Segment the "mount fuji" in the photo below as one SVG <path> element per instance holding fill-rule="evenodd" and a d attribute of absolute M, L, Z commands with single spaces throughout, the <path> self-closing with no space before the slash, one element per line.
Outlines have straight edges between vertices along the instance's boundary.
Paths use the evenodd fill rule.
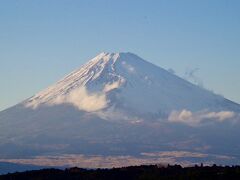
<path fill-rule="evenodd" d="M 155 163 L 172 163 L 189 164 L 202 162 L 207 163 L 235 164 L 240 163 L 240 131 L 240 105 L 193 84 L 131 53 L 101 53 L 84 65 L 53 85 L 24 101 L 10 108 L 0 112 L 0 161 L 27 164 L 53 166 L 109 167 Z"/>

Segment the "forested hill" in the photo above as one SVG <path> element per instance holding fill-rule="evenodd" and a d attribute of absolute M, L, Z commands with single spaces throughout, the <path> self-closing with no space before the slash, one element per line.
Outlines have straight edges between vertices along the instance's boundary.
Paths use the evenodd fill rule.
<path fill-rule="evenodd" d="M 30 171 L 19 173 L 14 173 L 0 176 L 0 180 L 36 180 L 34 179 L 41 180 L 64 180 L 68 179 L 73 180 L 79 179 L 84 180 L 145 180 L 174 179 L 192 179 L 196 180 L 201 179 L 208 180 L 229 179 L 227 180 L 236 179 L 240 179 L 240 166 L 233 166 L 231 167 L 227 166 L 223 167 L 214 165 L 210 167 L 211 166 L 200 166 L 188 167 L 184 168 L 178 165 L 163 167 L 155 165 L 151 165 L 149 166 L 139 166 L 119 168 L 107 169 L 103 169 L 89 170 L 77 168 L 72 168 L 63 170 L 53 169 L 46 169 L 40 170 Z"/>

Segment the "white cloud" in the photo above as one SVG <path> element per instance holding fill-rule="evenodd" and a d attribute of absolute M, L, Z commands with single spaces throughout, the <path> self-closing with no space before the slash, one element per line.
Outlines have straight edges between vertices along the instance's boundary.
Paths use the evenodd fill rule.
<path fill-rule="evenodd" d="M 119 85 L 120 85 L 118 81 L 115 82 L 106 84 L 104 87 L 104 91 L 103 89 L 104 92 L 108 92 L 119 87 Z"/>
<path fill-rule="evenodd" d="M 52 104 L 58 104 L 69 103 L 73 105 L 79 109 L 79 110 L 83 110 L 88 112 L 92 112 L 100 110 L 106 107 L 108 103 L 106 95 L 103 93 L 89 93 L 86 88 L 87 87 L 81 87 L 69 93 L 68 95 L 60 96 L 53 101 Z"/>
<path fill-rule="evenodd" d="M 124 84 L 126 80 L 125 79 L 121 77 L 120 79 L 114 82 L 105 84 L 103 91 L 106 92 L 108 92 L 114 89 L 120 88 L 119 87 L 123 84 Z"/>
<path fill-rule="evenodd" d="M 227 119 L 233 118 L 235 115 L 235 113 L 230 111 L 223 111 L 219 112 L 211 112 L 207 114 L 206 113 L 206 118 L 214 118 L 218 120 L 219 121 L 223 121 Z"/>
<path fill-rule="evenodd" d="M 168 121 L 173 122 L 177 122 L 184 123 L 191 126 L 197 126 L 207 120 L 209 123 L 209 121 L 222 122 L 226 120 L 230 120 L 230 119 L 235 117 L 236 115 L 234 112 L 230 111 L 211 112 L 207 111 L 192 112 L 188 110 L 185 109 L 181 111 L 172 111 L 169 116 L 168 119 Z"/>

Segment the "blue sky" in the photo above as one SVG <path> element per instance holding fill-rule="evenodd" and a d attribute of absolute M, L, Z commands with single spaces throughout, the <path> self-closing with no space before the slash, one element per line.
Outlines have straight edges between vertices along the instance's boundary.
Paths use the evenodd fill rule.
<path fill-rule="evenodd" d="M 203 83 L 205 87 L 234 101 L 240 103 L 240 28 L 240 0 L 203 0 L 199 1 L 189 0 L 115 0 L 23 0 L 1 0 L 0 6 L 0 111 L 17 103 L 45 88 L 50 85 L 98 54 L 103 51 L 112 52 L 132 52 L 149 61 L 166 69 L 171 68 L 180 76 L 185 77 L 186 72 L 196 69 L 194 76 Z"/>

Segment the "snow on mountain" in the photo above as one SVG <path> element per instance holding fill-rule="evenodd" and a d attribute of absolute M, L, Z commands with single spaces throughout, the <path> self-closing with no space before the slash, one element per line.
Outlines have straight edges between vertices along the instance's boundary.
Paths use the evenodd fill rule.
<path fill-rule="evenodd" d="M 45 105 L 70 104 L 81 110 L 89 112 L 99 112 L 100 115 L 102 111 L 109 114 L 113 118 L 112 114 L 120 113 L 126 115 L 142 117 L 142 116 L 151 114 L 160 118 L 165 118 L 173 112 L 178 112 L 182 116 L 186 110 L 194 113 L 202 111 L 210 113 L 231 113 L 234 117 L 234 111 L 239 110 L 239 106 L 229 101 L 202 88 L 192 84 L 159 67 L 152 64 L 131 53 L 101 53 L 79 69 L 73 72 L 52 86 L 41 92 L 23 103 L 27 107 L 36 108 Z M 223 117 L 214 116 L 218 119 L 226 119 Z"/>

